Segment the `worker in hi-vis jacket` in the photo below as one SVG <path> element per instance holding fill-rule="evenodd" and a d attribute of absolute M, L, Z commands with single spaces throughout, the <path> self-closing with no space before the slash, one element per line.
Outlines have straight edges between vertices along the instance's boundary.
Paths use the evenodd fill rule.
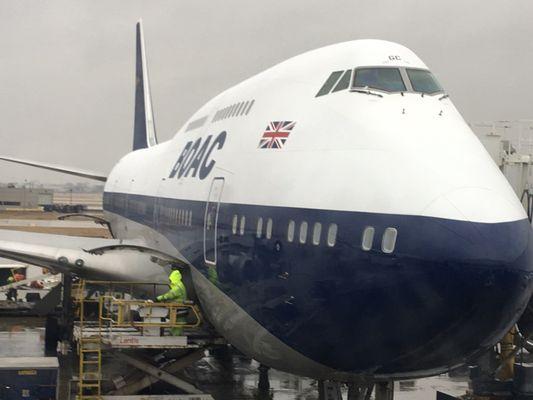
<path fill-rule="evenodd" d="M 21 281 L 25 279 L 25 275 L 19 270 L 12 270 L 10 275 L 7 281 L 7 284 L 12 284 Z M 18 297 L 17 287 L 12 287 L 10 288 L 9 288 L 6 294 L 6 299 L 10 301 L 17 301 Z"/>
<path fill-rule="evenodd" d="M 187 299 L 187 293 L 186 288 L 182 281 L 182 276 L 179 270 L 175 269 L 169 274 L 170 290 L 156 298 L 157 302 L 162 302 L 166 301 L 173 302 L 185 302 Z M 171 329 L 171 334 L 174 336 L 180 336 L 182 333 L 182 327 L 176 327 Z M 183 317 L 178 317 L 177 322 L 184 324 L 187 320 Z"/>

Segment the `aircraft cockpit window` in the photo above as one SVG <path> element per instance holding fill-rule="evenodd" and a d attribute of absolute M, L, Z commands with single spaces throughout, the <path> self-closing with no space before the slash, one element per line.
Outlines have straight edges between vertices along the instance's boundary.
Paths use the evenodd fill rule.
<path fill-rule="evenodd" d="M 401 75 L 399 68 L 370 67 L 368 68 L 360 68 L 355 70 L 355 76 L 353 86 L 354 89 L 359 88 L 367 88 L 380 90 L 388 92 L 399 92 L 406 91 L 406 87 Z"/>
<path fill-rule="evenodd" d="M 335 87 L 332 91 L 332 93 L 347 89 L 348 89 L 351 80 L 352 70 L 347 70 L 343 75 L 341 79 L 340 79 Z"/>
<path fill-rule="evenodd" d="M 328 94 L 337 82 L 344 71 L 336 71 L 332 73 L 331 74 L 326 81 L 315 97 L 317 97 Z"/>
<path fill-rule="evenodd" d="M 408 68 L 406 71 L 414 91 L 427 94 L 433 94 L 443 92 L 442 88 L 435 78 L 431 72 L 427 70 L 417 69 L 412 69 Z"/>

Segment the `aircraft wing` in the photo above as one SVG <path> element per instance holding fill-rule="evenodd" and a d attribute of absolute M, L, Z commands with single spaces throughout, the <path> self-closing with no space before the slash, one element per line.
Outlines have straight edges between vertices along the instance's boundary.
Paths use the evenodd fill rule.
<path fill-rule="evenodd" d="M 107 179 L 107 175 L 97 172 L 62 166 L 54 164 L 39 162 L 4 156 L 0 156 L 0 160 L 22 164 L 40 168 L 68 174 L 86 178 L 100 181 L 105 182 Z"/>
<path fill-rule="evenodd" d="M 96 238 L 90 237 L 72 236 L 30 232 L 4 229 L 0 229 L 0 241 L 8 241 L 32 244 L 51 245 L 58 245 L 68 247 L 87 247 L 92 248 L 104 246 L 113 243 L 120 243 L 124 241 L 117 239 Z"/>
<path fill-rule="evenodd" d="M 47 268 L 58 272 L 73 273 L 83 278 L 90 279 L 147 282 L 165 282 L 168 278 L 163 267 L 169 263 L 174 262 L 187 265 L 186 261 L 175 255 L 169 255 L 148 247 L 141 241 L 79 237 L 7 230 L 0 230 L 0 257 Z"/>

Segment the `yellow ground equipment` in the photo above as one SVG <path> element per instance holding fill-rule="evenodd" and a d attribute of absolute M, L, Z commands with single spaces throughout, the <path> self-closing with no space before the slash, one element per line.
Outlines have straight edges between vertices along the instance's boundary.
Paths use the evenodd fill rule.
<path fill-rule="evenodd" d="M 100 400 L 102 396 L 102 351 L 109 348 L 191 348 L 200 346 L 188 342 L 186 336 L 165 336 L 165 332 L 174 328 L 194 329 L 201 325 L 202 317 L 199 308 L 192 302 L 157 302 L 136 298 L 140 296 L 155 298 L 156 293 L 164 290 L 158 290 L 159 286 L 167 288 L 166 284 L 140 282 L 81 281 L 73 287 L 72 293 L 77 309 L 78 320 L 74 328 L 74 336 L 78 344 L 77 348 L 79 360 L 78 400 Z"/>

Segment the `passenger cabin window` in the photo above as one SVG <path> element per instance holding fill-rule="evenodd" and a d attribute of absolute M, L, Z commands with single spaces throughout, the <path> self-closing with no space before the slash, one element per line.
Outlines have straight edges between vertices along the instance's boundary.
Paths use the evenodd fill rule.
<path fill-rule="evenodd" d="M 299 236 L 299 240 L 302 244 L 306 243 L 307 237 L 308 223 L 305 221 L 303 221 L 300 226 Z"/>
<path fill-rule="evenodd" d="M 295 230 L 295 222 L 292 220 L 290 220 L 288 225 L 287 238 L 288 242 L 293 242 L 294 238 Z"/>
<path fill-rule="evenodd" d="M 435 78 L 431 72 L 427 70 L 415 69 L 411 69 L 407 68 L 406 71 L 414 91 L 427 94 L 433 94 L 443 92 L 442 88 Z"/>
<path fill-rule="evenodd" d="M 235 235 L 237 232 L 238 217 L 236 214 L 233 216 L 232 223 L 232 233 Z"/>
<path fill-rule="evenodd" d="M 315 97 L 317 97 L 328 94 L 337 82 L 344 71 L 336 71 L 332 73 L 331 74 L 326 81 Z"/>
<path fill-rule="evenodd" d="M 213 222 L 212 220 L 213 218 L 212 212 L 209 212 L 207 216 L 207 220 L 206 227 L 207 230 L 211 230 Z"/>
<path fill-rule="evenodd" d="M 404 83 L 398 68 L 378 67 L 374 67 L 370 68 L 360 68 L 355 70 L 355 75 L 353 87 L 354 89 L 363 88 L 368 88 L 380 90 L 388 92 L 395 92 L 406 91 L 406 87 Z"/>
<path fill-rule="evenodd" d="M 397 229 L 389 227 L 390 228 L 386 228 L 382 238 L 382 242 L 381 247 L 383 252 L 389 254 L 393 252 L 394 251 L 397 237 Z"/>
<path fill-rule="evenodd" d="M 337 225 L 337 224 L 332 223 L 334 224 L 330 224 L 328 231 L 327 239 L 327 243 L 329 247 L 331 247 L 335 246 L 337 233 L 338 228 Z"/>
<path fill-rule="evenodd" d="M 257 222 L 257 227 L 256 236 L 257 238 L 261 238 L 262 232 L 263 223 L 263 219 L 264 218 L 260 217 Z"/>
<path fill-rule="evenodd" d="M 267 239 L 271 239 L 272 235 L 272 230 L 273 222 L 271 218 L 268 218 L 266 226 L 266 237 Z"/>
<path fill-rule="evenodd" d="M 240 223 L 240 230 L 239 232 L 241 236 L 244 235 L 245 228 L 245 224 L 246 220 L 245 216 L 241 216 Z"/>
<path fill-rule="evenodd" d="M 332 93 L 347 89 L 349 88 L 352 72 L 352 70 L 347 70 L 332 91 Z"/>
<path fill-rule="evenodd" d="M 321 223 L 318 223 L 318 222 L 314 224 L 313 231 L 313 238 L 312 236 L 313 244 L 315 245 L 319 245 L 320 243 L 321 231 L 322 227 Z"/>
<path fill-rule="evenodd" d="M 372 247 L 374 238 L 375 228 L 370 226 L 365 228 L 363 232 L 362 241 L 361 245 L 363 250 L 368 251 L 372 249 Z"/>

